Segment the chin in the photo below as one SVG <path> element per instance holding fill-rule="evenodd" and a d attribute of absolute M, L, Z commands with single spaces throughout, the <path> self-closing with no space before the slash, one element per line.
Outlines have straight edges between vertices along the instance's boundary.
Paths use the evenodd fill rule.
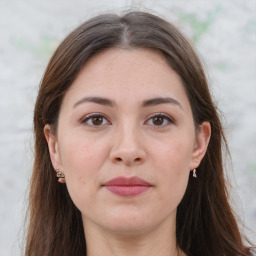
<path fill-rule="evenodd" d="M 146 215 L 140 213 L 133 212 L 129 214 L 125 213 L 126 214 L 113 215 L 109 216 L 109 217 L 104 219 L 104 223 L 102 223 L 105 227 L 108 230 L 112 233 L 115 233 L 119 235 L 126 235 L 124 236 L 134 235 L 132 236 L 141 235 L 147 233 L 152 229 L 157 226 L 161 223 L 161 220 L 156 218 L 151 218 Z"/>

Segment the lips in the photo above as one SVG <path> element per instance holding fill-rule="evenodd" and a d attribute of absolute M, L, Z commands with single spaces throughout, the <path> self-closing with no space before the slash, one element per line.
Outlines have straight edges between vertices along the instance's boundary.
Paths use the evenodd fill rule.
<path fill-rule="evenodd" d="M 120 176 L 122 177 L 117 177 L 111 180 L 104 184 L 104 187 L 111 192 L 119 196 L 127 197 L 131 197 L 136 196 L 148 190 L 152 187 L 152 184 L 151 184 L 144 180 L 136 176 L 130 177 L 129 178 Z"/>

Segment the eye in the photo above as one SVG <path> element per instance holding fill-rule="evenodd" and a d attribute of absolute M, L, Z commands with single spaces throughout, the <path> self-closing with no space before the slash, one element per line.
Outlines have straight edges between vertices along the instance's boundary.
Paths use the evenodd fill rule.
<path fill-rule="evenodd" d="M 98 127 L 106 125 L 109 125 L 110 123 L 104 115 L 100 114 L 91 114 L 86 116 L 82 119 L 81 123 L 85 123 L 86 125 L 94 127 Z"/>
<path fill-rule="evenodd" d="M 150 125 L 155 126 L 161 127 L 166 126 L 170 124 L 173 124 L 174 122 L 172 118 L 165 114 L 159 113 L 160 114 L 156 114 L 148 119 L 146 122 L 146 124 Z"/>

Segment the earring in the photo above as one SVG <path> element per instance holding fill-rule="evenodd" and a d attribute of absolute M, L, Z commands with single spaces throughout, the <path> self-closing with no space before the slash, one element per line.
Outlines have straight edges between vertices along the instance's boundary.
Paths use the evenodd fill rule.
<path fill-rule="evenodd" d="M 56 176 L 58 178 L 58 182 L 62 183 L 63 185 L 65 182 L 65 177 L 64 173 L 60 172 L 58 167 L 57 166 L 56 171 L 57 171 Z"/>
<path fill-rule="evenodd" d="M 194 169 L 193 172 L 193 177 L 196 178 L 197 178 L 196 169 Z"/>

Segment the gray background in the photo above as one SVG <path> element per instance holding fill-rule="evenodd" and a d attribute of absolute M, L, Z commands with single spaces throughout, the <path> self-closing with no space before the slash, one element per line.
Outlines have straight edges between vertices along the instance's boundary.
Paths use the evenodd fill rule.
<path fill-rule="evenodd" d="M 27 191 L 32 164 L 33 148 L 32 120 L 33 108 L 38 86 L 44 70 L 52 53 L 64 36 L 83 21 L 106 10 L 118 10 L 134 7 L 144 10 L 153 10 L 176 24 L 195 44 L 205 64 L 214 97 L 221 111 L 225 128 L 233 159 L 233 172 L 229 161 L 227 168 L 229 179 L 233 186 L 232 201 L 237 213 L 249 228 L 243 231 L 255 242 L 256 238 L 256 90 L 256 0 L 213 0 L 206 1 L 164 0 L 128 1 L 118 0 L 114 1 L 64 0 L 0 0 L 0 113 L 1 117 L 0 134 L 0 256 L 20 255 L 20 248 L 24 247 L 22 225 L 25 215 L 27 200 Z"/>

